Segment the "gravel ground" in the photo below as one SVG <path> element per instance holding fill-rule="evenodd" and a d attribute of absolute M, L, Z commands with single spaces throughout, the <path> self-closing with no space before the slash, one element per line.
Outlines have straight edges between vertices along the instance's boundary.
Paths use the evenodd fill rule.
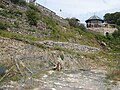
<path fill-rule="evenodd" d="M 2 86 L 1 89 L 6 90 L 120 90 L 120 82 L 117 82 L 115 86 L 114 84 L 113 86 L 112 81 L 106 82 L 105 75 L 102 73 L 98 72 L 86 71 L 78 70 L 74 70 L 72 71 L 65 71 L 61 72 L 47 71 L 47 73 L 41 74 L 40 75 L 41 78 L 31 78 L 25 79 L 27 80 L 23 83 L 22 81 L 16 82 L 12 82 L 12 81 L 7 85 Z"/>

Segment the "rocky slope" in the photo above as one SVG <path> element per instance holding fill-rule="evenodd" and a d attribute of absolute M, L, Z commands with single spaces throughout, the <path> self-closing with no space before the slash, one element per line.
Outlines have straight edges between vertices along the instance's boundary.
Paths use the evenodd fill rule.
<path fill-rule="evenodd" d="M 94 60 L 90 59 L 90 57 L 85 57 L 85 55 L 90 54 L 99 53 L 99 49 L 97 48 L 75 44 L 71 43 L 71 44 L 63 42 L 58 42 L 48 41 L 38 42 L 36 45 L 36 41 L 33 46 L 32 44 L 34 43 L 27 43 L 22 41 L 14 40 L 16 39 L 2 38 L 1 36 L 0 41 L 0 57 L 1 55 L 0 62 L 2 63 L 6 62 L 5 63 L 9 62 L 8 64 L 15 59 L 28 63 L 32 69 L 36 66 L 39 66 L 37 68 L 41 68 L 39 67 L 40 65 L 43 68 L 49 68 L 50 66 L 50 65 L 54 67 L 55 64 L 60 61 L 63 65 L 64 68 L 66 68 L 68 67 L 72 69 L 73 68 L 77 68 L 82 69 L 84 68 L 89 69 L 93 67 L 94 68 L 97 66 L 94 64 Z M 56 48 L 57 45 L 60 48 Z M 33 70 L 38 70 L 39 69 L 35 69 Z M 33 67 L 32 67 L 31 65 L 33 65 Z"/>
<path fill-rule="evenodd" d="M 101 59 L 101 58 L 97 56 L 89 57 L 87 56 L 97 53 L 99 53 L 99 49 L 93 47 L 85 46 L 77 44 L 74 45 L 73 43 L 69 44 L 66 45 L 66 43 L 62 42 L 45 41 L 33 44 L 34 43 L 20 41 L 13 39 L 5 38 L 1 37 L 0 40 L 0 63 L 5 64 L 5 66 L 15 66 L 13 72 L 9 72 L 9 76 L 8 74 L 6 78 L 3 79 L 10 81 L 8 82 L 7 82 L 3 80 L 4 82 L 1 87 L 1 89 L 6 90 L 33 90 L 59 90 L 63 89 L 70 90 L 102 90 L 111 89 L 116 90 L 120 89 L 119 82 L 118 84 L 117 82 L 115 86 L 110 82 L 104 82 L 106 81 L 105 76 L 106 73 L 105 64 Z M 9 80 L 11 76 L 12 74 L 14 78 L 13 80 L 15 80 L 16 76 L 19 71 L 16 71 L 17 69 L 15 60 L 17 60 L 19 66 L 23 76 L 19 76 L 20 80 L 16 81 Z M 60 62 L 62 67 L 62 71 L 58 72 L 59 71 L 53 71 L 52 69 L 56 66 L 58 62 Z M 81 50 L 78 55 L 78 51 L 80 46 L 83 48 L 87 47 L 87 51 L 90 47 L 90 49 L 87 53 L 85 49 Z M 69 45 L 71 46 L 72 45 L 72 51 L 75 51 L 72 53 L 73 52 L 68 52 L 69 48 Z M 56 43 L 59 47 L 60 45 L 59 49 L 54 48 L 53 45 L 54 47 Z M 65 44 L 66 46 L 68 50 L 64 50 Z M 77 51 L 73 49 L 73 48 L 77 49 Z M 42 47 L 39 46 L 42 44 Z M 77 45 L 78 48 L 76 48 L 76 45 Z M 61 43 L 62 43 L 62 46 L 61 47 Z M 28 69 L 24 68 L 27 67 Z"/>
<path fill-rule="evenodd" d="M 105 42 L 101 41 L 96 38 L 98 34 L 93 34 L 83 30 L 76 28 L 70 27 L 67 21 L 60 17 L 50 10 L 38 4 L 36 6 L 33 4 L 25 4 L 25 6 L 21 6 L 18 4 L 14 4 L 9 1 L 5 0 L 1 0 L 0 7 L 0 22 L 0 37 L 0 89 L 5 90 L 62 90 L 60 89 L 67 90 L 109 90 L 111 89 L 116 90 L 120 90 L 120 83 L 106 79 L 106 75 L 111 67 L 108 67 L 109 63 L 112 67 L 111 62 L 114 66 L 118 63 L 111 61 L 115 58 L 108 54 L 109 48 Z M 31 25 L 28 16 L 28 11 L 29 9 L 35 12 L 38 16 L 37 25 Z"/>

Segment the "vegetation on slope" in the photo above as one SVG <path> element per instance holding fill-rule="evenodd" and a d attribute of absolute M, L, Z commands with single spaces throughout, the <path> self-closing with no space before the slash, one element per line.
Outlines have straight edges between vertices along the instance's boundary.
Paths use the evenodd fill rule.
<path fill-rule="evenodd" d="M 50 17 L 46 16 L 41 13 L 42 11 L 39 10 L 38 7 L 33 4 L 26 4 L 29 5 L 25 7 L 27 7 L 27 10 L 25 11 L 21 9 L 17 10 L 12 7 L 9 8 L 9 9 L 5 6 L 3 5 L 2 5 L 3 11 L 0 11 L 1 15 L 7 18 L 13 19 L 17 19 L 16 23 L 6 22 L 4 23 L 6 24 L 1 24 L 1 29 L 3 28 L 7 30 L 9 28 L 10 28 L 11 31 L 13 28 L 17 28 L 20 29 L 20 28 L 24 29 L 23 25 L 18 23 L 20 21 L 22 21 L 22 18 L 25 18 L 27 22 L 30 26 L 30 28 L 26 29 L 28 31 L 32 33 L 32 32 L 36 32 L 40 33 L 37 28 L 39 27 L 38 24 L 39 26 L 39 21 L 41 21 L 47 26 L 43 26 L 46 27 L 46 30 L 42 31 L 41 35 L 43 36 L 42 39 L 45 40 L 47 39 L 57 41 L 71 42 L 83 44 L 93 46 L 97 46 L 96 41 L 94 41 L 94 38 L 92 34 L 88 33 L 86 33 L 85 27 L 82 25 L 77 24 L 79 22 L 75 22 L 74 24 L 74 19 L 72 19 L 68 22 L 70 23 L 71 21 L 71 26 L 73 22 L 73 25 L 73 26 L 68 27 L 70 26 L 65 27 L 60 25 L 58 21 L 54 20 Z M 89 40 L 86 39 L 89 37 Z M 75 23 L 78 25 L 74 25 Z M 5 25 L 9 25 L 9 27 L 8 26 Z M 31 28 L 34 27 L 36 28 Z M 4 6 L 4 9 L 3 7 Z"/>
<path fill-rule="evenodd" d="M 108 34 L 106 38 L 104 38 L 104 41 L 108 44 L 111 49 L 110 52 L 111 50 L 111 56 L 115 58 L 111 60 L 114 61 L 116 64 L 113 66 L 112 62 L 110 65 L 112 68 L 112 70 L 110 70 L 110 74 L 108 74 L 108 78 L 111 79 L 113 79 L 120 80 L 120 12 L 116 12 L 114 13 L 109 13 L 105 14 L 104 18 L 106 22 L 112 24 L 116 25 L 116 28 L 118 28 L 118 31 L 116 31 L 111 35 Z"/>

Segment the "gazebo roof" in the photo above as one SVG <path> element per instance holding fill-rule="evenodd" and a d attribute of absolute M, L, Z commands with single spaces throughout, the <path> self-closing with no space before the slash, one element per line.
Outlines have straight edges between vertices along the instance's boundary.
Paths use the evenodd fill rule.
<path fill-rule="evenodd" d="M 104 20 L 103 20 L 99 17 L 95 15 L 91 16 L 88 20 L 85 21 L 86 23 L 92 20 L 98 20 L 104 22 Z"/>

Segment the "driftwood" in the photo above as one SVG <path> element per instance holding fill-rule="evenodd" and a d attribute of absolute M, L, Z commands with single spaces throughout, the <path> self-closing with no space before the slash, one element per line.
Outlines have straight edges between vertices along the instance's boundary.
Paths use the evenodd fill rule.
<path fill-rule="evenodd" d="M 14 64 L 6 73 L 0 80 L 0 82 L 5 78 L 14 67 Z"/>

